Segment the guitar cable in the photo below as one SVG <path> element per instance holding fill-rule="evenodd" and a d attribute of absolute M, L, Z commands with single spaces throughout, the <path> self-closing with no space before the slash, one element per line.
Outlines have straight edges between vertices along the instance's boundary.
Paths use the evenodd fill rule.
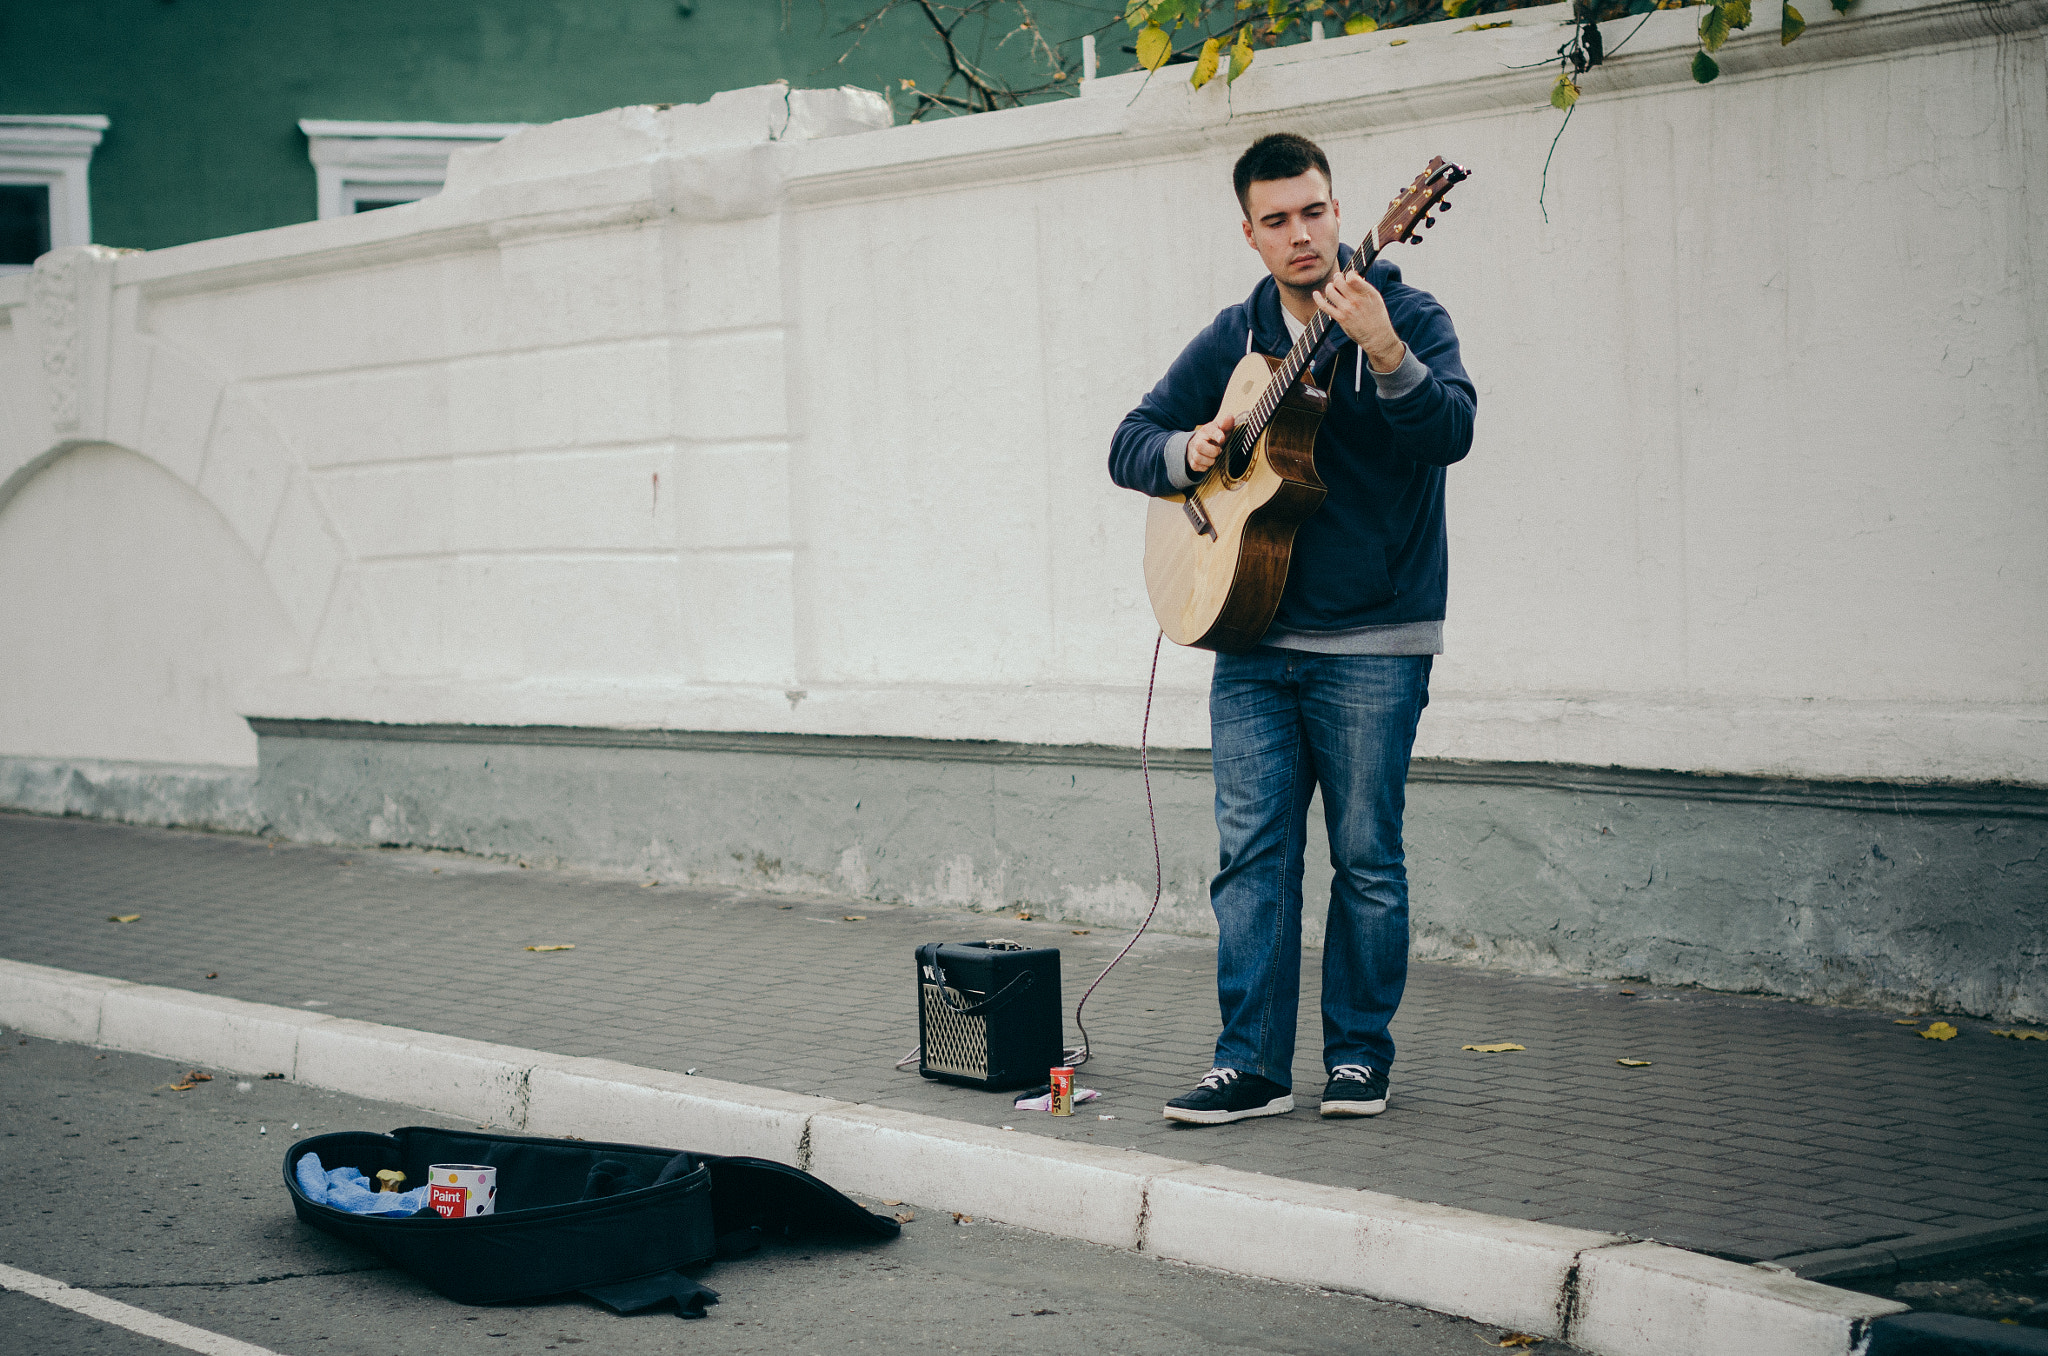
<path fill-rule="evenodd" d="M 1164 640 L 1163 631 L 1155 636 L 1141 730 L 1140 755 L 1141 775 L 1145 791 L 1151 840 L 1155 861 L 1155 887 L 1150 907 L 1132 937 L 1087 988 L 1075 1008 L 1074 1020 L 1081 1037 L 1081 1044 L 1065 1051 L 1066 1065 L 1077 1068 L 1089 1061 L 1093 1046 L 1082 1021 L 1082 1013 L 1089 999 L 1107 976 L 1132 950 L 1148 928 L 1163 898 L 1163 859 L 1159 842 L 1155 804 L 1149 776 L 1149 721 L 1156 688 L 1157 667 Z M 923 1048 L 921 1044 L 895 1063 L 894 1068 L 905 1068 L 921 1059 Z"/>
<path fill-rule="evenodd" d="M 1163 631 L 1156 635 L 1148 682 L 1143 721 L 1141 725 L 1140 761 L 1155 861 L 1155 888 L 1150 907 L 1133 936 L 1087 988 L 1076 1006 L 1074 1020 L 1081 1037 L 1081 1044 L 1067 1052 L 1067 1064 L 1073 1068 L 1085 1064 L 1091 1056 L 1091 1041 L 1082 1022 L 1082 1012 L 1089 998 L 1108 975 L 1131 951 L 1148 928 L 1163 897 L 1163 861 L 1159 841 L 1155 805 L 1149 775 L 1149 722 L 1156 686 L 1157 667 L 1164 639 Z"/>

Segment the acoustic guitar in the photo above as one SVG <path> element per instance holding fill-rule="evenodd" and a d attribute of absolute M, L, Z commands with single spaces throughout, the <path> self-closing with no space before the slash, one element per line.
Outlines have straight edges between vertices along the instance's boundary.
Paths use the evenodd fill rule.
<path fill-rule="evenodd" d="M 1322 503 L 1326 490 L 1315 469 L 1313 445 L 1328 396 L 1305 378 L 1308 363 L 1332 322 L 1319 310 L 1284 359 L 1250 353 L 1234 369 L 1216 415 L 1235 414 L 1239 419 L 1211 470 L 1189 492 L 1152 499 L 1149 504 L 1144 565 L 1148 594 L 1162 632 L 1179 645 L 1233 652 L 1253 649 L 1270 626 L 1284 590 L 1296 530 Z M 1436 157 L 1400 196 L 1352 257 L 1350 270 L 1363 275 L 1385 247 L 1403 240 L 1420 244 L 1419 228 L 1435 226 L 1429 214 L 1470 171 Z"/>

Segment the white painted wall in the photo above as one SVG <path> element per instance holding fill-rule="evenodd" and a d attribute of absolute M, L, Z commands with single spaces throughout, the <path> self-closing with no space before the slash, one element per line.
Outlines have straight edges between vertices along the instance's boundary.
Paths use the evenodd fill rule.
<path fill-rule="evenodd" d="M 877 101 L 766 88 L 672 110 L 628 109 L 537 129 L 456 157 L 444 195 L 409 207 L 130 256 L 69 251 L 0 286 L 0 560 L 13 599 L 0 614 L 0 753 L 249 762 L 240 714 L 409 721 L 623 725 L 1133 744 L 1153 630 L 1139 572 L 1142 505 L 1105 478 L 1108 433 L 1193 331 L 1258 278 L 1228 187 L 1229 162 L 1256 134 L 1297 127 L 1328 147 L 1354 236 L 1432 152 L 1475 168 L 1444 225 L 1398 261 L 1452 310 L 1482 399 L 1475 452 L 1451 472 L 1452 614 L 1420 753 L 1823 777 L 2048 780 L 2048 459 L 2043 452 L 2048 0 L 1867 0 L 1780 49 L 1771 12 L 1728 47 L 1716 85 L 1686 78 L 1692 15 L 1658 13 L 1588 88 L 1551 167 L 1546 223 L 1537 179 L 1559 116 L 1544 103 L 1552 70 L 1509 71 L 1555 51 L 1566 9 L 1518 11 L 1513 28 L 1462 34 L 1454 23 L 1267 53 L 1233 89 L 1119 75 L 1061 104 L 884 131 Z M 1154 740 L 1204 745 L 1206 655 L 1168 652 Z M 221 606 L 261 579 L 268 601 Z"/>

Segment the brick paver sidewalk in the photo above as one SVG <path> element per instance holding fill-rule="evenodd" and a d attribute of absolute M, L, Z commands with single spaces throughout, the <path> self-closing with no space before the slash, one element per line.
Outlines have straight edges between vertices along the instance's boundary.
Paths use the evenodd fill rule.
<path fill-rule="evenodd" d="M 1306 964 L 1297 1087 L 1308 1107 L 1288 1116 L 1202 1130 L 1165 1123 L 1158 1108 L 1207 1068 L 1216 1020 L 1211 943 L 1149 936 L 1089 1004 L 1098 1055 L 1077 1080 L 1104 1093 L 1069 1122 L 1011 1109 L 1008 1097 L 932 1084 L 890 1066 L 916 1044 L 912 951 L 920 941 L 1004 936 L 1062 947 L 1068 1008 L 1124 934 L 841 899 L 633 883 L 424 852 L 337 849 L 0 814 L 0 955 L 18 960 L 573 1055 L 593 1056 L 1071 1138 L 1537 1220 L 1628 1233 L 1749 1261 L 2006 1222 L 2048 1208 L 2048 1044 L 1991 1038 L 1988 1024 L 1958 1018 L 1959 1039 L 1926 1041 L 1888 1014 L 1635 985 L 1538 979 L 1418 964 L 1394 1031 L 1401 1048 L 1389 1113 L 1374 1120 L 1323 1123 L 1311 1109 L 1321 1084 L 1314 956 Z M 1504 1040 L 1524 1052 L 1477 1055 L 1459 1047 Z M 525 952 L 526 944 L 574 943 L 573 951 Z"/>

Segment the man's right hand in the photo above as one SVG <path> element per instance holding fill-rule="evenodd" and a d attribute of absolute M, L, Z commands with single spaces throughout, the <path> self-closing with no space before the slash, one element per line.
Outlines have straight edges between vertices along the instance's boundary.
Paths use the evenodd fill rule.
<path fill-rule="evenodd" d="M 1231 430 L 1236 426 L 1237 420 L 1235 414 L 1226 414 L 1213 421 L 1200 426 L 1193 431 L 1186 446 L 1185 455 L 1191 478 L 1199 480 L 1215 463 Z"/>

